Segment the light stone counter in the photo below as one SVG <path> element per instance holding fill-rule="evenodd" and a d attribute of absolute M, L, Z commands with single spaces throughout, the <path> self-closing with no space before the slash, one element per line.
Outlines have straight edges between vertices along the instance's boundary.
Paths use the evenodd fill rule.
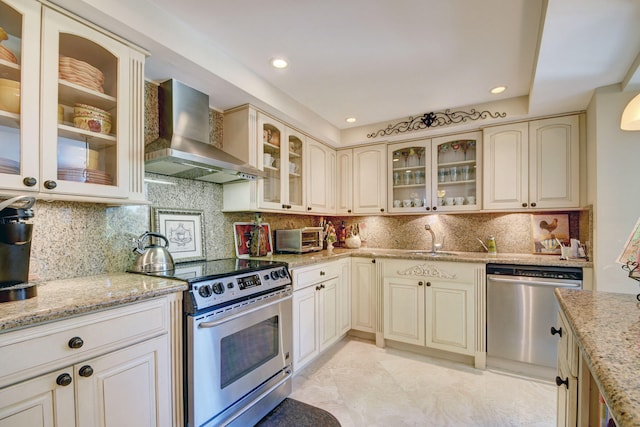
<path fill-rule="evenodd" d="M 186 290 L 188 285 L 183 281 L 126 273 L 115 273 L 102 275 L 50 281 L 37 283 L 37 297 L 20 301 L 0 303 L 0 333 L 16 328 L 28 326 L 113 307 Z"/>
<path fill-rule="evenodd" d="M 640 306 L 634 294 L 622 294 L 572 290 L 557 288 L 555 292 L 561 307 L 567 318 L 590 371 L 607 403 L 619 427 L 640 426 Z"/>
<path fill-rule="evenodd" d="M 329 261 L 346 257 L 396 258 L 435 261 L 454 261 L 459 262 L 515 264 L 551 266 L 565 266 L 589 268 L 593 267 L 593 262 L 580 259 L 560 260 L 559 255 L 544 255 L 500 253 L 492 256 L 482 252 L 457 252 L 445 251 L 445 253 L 434 256 L 427 251 L 421 250 L 408 250 L 369 248 L 351 249 L 336 248 L 330 251 L 326 250 L 304 254 L 277 254 L 267 257 L 254 258 L 286 262 L 292 268 Z M 423 253 L 415 253 L 417 251 Z"/>

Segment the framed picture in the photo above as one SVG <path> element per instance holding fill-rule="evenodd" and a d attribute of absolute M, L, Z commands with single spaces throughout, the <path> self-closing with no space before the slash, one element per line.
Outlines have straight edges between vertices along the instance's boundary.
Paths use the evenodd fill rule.
<path fill-rule="evenodd" d="M 531 222 L 533 249 L 533 254 L 561 254 L 561 245 L 570 245 L 569 222 L 569 214 L 542 214 L 540 215 L 531 215 Z"/>
<path fill-rule="evenodd" d="M 188 210 L 165 208 L 153 208 L 153 214 L 151 218 L 153 230 L 162 234 L 168 239 L 169 243 L 168 249 L 176 263 L 183 262 L 201 260 L 205 260 L 204 227 L 203 212 L 195 210 Z"/>
<path fill-rule="evenodd" d="M 241 258 L 249 258 L 251 256 L 251 232 L 257 227 L 255 223 L 249 222 L 234 222 L 234 234 L 236 257 Z M 261 250 L 259 255 L 257 254 L 253 256 L 264 256 L 272 254 L 273 250 L 270 225 L 267 223 L 263 223 L 260 225 L 264 228 L 267 238 L 261 246 Z"/>

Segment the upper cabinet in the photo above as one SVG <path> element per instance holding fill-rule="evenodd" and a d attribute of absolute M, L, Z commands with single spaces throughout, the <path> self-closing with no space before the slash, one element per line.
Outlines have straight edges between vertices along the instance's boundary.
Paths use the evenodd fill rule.
<path fill-rule="evenodd" d="M 30 191 L 44 198 L 117 203 L 144 202 L 143 135 L 144 53 L 127 45 L 80 21 L 30 0 L 0 0 L 0 25 L 9 35 L 1 45 L 0 70 L 4 78 L 0 89 L 3 99 L 18 90 L 20 102 L 19 110 L 0 100 L 0 187 L 5 194 Z"/>
<path fill-rule="evenodd" d="M 336 204 L 336 213 L 339 215 L 351 214 L 353 211 L 353 149 L 346 149 L 344 150 L 338 150 L 336 154 L 337 197 Z"/>
<path fill-rule="evenodd" d="M 485 209 L 513 209 L 532 208 L 536 209 L 559 208 L 576 208 L 580 206 L 579 195 L 579 182 L 580 116 L 575 115 L 493 127 L 484 130 L 484 196 L 483 205 Z"/>
<path fill-rule="evenodd" d="M 384 213 L 386 208 L 386 163 L 387 149 L 386 144 L 375 144 L 375 145 L 353 148 L 353 214 L 365 214 Z"/>
<path fill-rule="evenodd" d="M 406 213 L 411 212 L 480 210 L 481 181 L 479 178 L 481 163 L 477 154 L 481 147 L 481 132 L 472 132 L 463 134 L 389 145 L 389 211 Z"/>
<path fill-rule="evenodd" d="M 323 214 L 335 214 L 335 151 L 314 140 L 297 130 L 249 105 L 245 105 L 225 112 L 224 117 L 224 134 L 223 147 L 225 151 L 264 171 L 265 177 L 256 181 L 235 182 L 224 184 L 223 193 L 224 211 L 268 211 Z"/>

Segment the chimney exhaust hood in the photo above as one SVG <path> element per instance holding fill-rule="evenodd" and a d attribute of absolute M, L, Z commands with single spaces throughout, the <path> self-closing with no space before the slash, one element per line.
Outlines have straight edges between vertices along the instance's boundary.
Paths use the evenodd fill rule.
<path fill-rule="evenodd" d="M 209 143 L 209 96 L 194 89 L 174 79 L 170 79 L 162 83 L 159 89 L 160 121 L 159 138 L 145 147 L 145 171 L 175 177 L 219 183 L 224 183 L 242 180 L 255 180 L 265 176 L 262 171 L 219 149 Z"/>

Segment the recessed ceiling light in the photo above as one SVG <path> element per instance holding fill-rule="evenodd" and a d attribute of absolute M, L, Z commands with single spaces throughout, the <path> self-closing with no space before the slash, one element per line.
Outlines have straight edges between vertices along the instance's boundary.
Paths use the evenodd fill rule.
<path fill-rule="evenodd" d="M 356 122 L 356 118 L 354 117 L 350 117 L 345 119 L 345 121 L 348 123 L 354 123 Z"/>
<path fill-rule="evenodd" d="M 277 57 L 271 59 L 271 65 L 275 68 L 281 69 L 286 68 L 289 66 L 288 61 L 283 58 Z"/>
<path fill-rule="evenodd" d="M 493 88 L 489 91 L 493 94 L 499 94 L 505 91 L 506 90 L 506 86 L 498 86 Z"/>

